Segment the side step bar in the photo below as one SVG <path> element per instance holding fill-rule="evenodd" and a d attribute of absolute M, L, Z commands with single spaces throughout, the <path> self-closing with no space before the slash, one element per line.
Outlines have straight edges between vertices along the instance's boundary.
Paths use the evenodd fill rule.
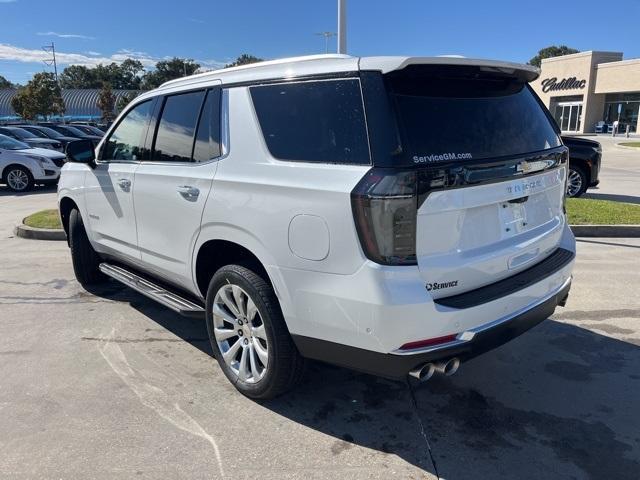
<path fill-rule="evenodd" d="M 203 307 L 168 290 L 140 276 L 121 267 L 106 263 L 102 263 L 98 266 L 101 272 L 146 296 L 151 299 L 182 315 L 201 317 L 205 312 Z"/>

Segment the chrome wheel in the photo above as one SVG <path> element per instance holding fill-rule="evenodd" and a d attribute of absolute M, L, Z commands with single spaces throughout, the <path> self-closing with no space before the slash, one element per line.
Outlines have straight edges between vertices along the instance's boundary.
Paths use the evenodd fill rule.
<path fill-rule="evenodd" d="M 576 170 L 570 169 L 569 172 L 567 182 L 567 196 L 572 197 L 579 193 L 582 188 L 583 183 L 582 176 Z"/>
<path fill-rule="evenodd" d="M 15 191 L 20 191 L 24 190 L 28 187 L 29 183 L 29 178 L 27 174 L 24 170 L 19 169 L 15 169 L 10 171 L 7 175 L 7 183 L 10 188 Z"/>
<path fill-rule="evenodd" d="M 247 383 L 255 383 L 264 377 L 268 367 L 268 342 L 264 324 L 261 316 L 253 300 L 241 287 L 231 284 L 226 284 L 219 289 L 215 296 L 212 309 L 215 340 L 224 361 L 240 381 Z"/>

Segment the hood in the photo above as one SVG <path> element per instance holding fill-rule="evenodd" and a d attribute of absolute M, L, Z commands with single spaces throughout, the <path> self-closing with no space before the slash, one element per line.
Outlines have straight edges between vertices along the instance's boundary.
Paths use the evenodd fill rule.
<path fill-rule="evenodd" d="M 51 145 L 56 143 L 60 143 L 59 141 L 54 139 L 34 138 L 29 138 L 22 141 L 29 144 L 47 144 Z"/>
<path fill-rule="evenodd" d="M 65 154 L 49 149 L 41 148 L 34 147 L 34 148 L 25 149 L 21 150 L 15 150 L 15 152 L 21 153 L 29 155 L 36 155 L 49 158 L 50 159 L 60 159 L 65 158 Z"/>

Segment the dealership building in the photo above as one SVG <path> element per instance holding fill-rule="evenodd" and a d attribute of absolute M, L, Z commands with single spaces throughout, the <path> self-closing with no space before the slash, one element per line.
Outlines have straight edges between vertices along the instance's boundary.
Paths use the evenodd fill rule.
<path fill-rule="evenodd" d="M 548 108 L 563 132 L 582 133 L 611 133 L 615 120 L 619 121 L 619 132 L 624 133 L 628 125 L 630 132 L 640 132 L 640 59 L 623 60 L 623 54 L 619 52 L 586 51 L 574 54 L 549 58 L 542 60 L 540 77 L 530 84 Z"/>

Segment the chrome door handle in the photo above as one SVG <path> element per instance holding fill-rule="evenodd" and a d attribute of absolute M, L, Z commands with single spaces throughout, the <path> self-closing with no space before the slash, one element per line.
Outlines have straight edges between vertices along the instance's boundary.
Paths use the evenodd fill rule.
<path fill-rule="evenodd" d="M 125 178 L 121 178 L 117 182 L 120 188 L 125 191 L 129 191 L 129 190 L 131 186 L 131 182 L 130 180 Z"/>
<path fill-rule="evenodd" d="M 178 186 L 177 189 L 178 193 L 186 199 L 189 200 L 195 200 L 198 198 L 200 191 L 198 188 L 190 186 Z"/>

